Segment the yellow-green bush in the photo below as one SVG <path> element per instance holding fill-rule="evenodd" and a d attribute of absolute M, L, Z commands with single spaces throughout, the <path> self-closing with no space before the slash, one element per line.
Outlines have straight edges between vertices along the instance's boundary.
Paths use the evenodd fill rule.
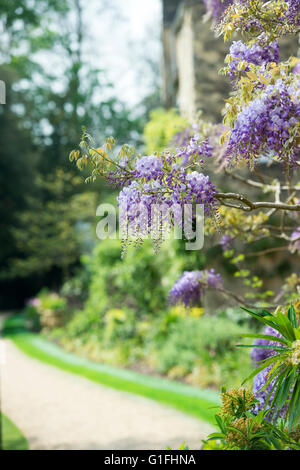
<path fill-rule="evenodd" d="M 146 151 L 149 155 L 157 151 L 161 151 L 170 145 L 170 143 L 175 134 L 185 129 L 189 125 L 188 121 L 179 115 L 176 110 L 172 109 L 167 111 L 161 108 L 159 108 L 150 112 L 150 119 L 144 129 L 144 139 L 146 146 Z"/>

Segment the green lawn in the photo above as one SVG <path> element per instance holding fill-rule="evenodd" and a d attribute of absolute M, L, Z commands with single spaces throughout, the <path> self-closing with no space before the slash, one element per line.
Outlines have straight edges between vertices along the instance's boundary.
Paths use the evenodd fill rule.
<path fill-rule="evenodd" d="M 28 444 L 26 439 L 21 432 L 8 417 L 2 414 L 1 416 L 2 432 L 2 440 L 3 438 L 2 447 L 5 450 L 28 450 Z"/>
<path fill-rule="evenodd" d="M 63 370 L 82 376 L 100 384 L 116 389 L 146 397 L 168 405 L 211 423 L 214 423 L 214 416 L 216 412 L 216 408 L 219 404 L 219 394 L 210 390 L 204 390 L 162 378 L 153 377 L 128 370 L 115 367 L 104 364 L 96 363 L 67 352 L 58 346 L 46 340 L 40 335 L 25 331 L 23 319 L 21 315 L 17 315 L 6 320 L 4 326 L 3 335 L 11 339 L 18 348 L 26 354 L 45 363 L 55 366 Z"/>

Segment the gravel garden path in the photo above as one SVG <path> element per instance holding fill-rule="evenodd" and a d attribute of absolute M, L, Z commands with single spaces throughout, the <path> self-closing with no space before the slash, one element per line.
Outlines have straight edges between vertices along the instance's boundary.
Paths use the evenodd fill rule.
<path fill-rule="evenodd" d="M 98 449 L 121 450 L 178 448 L 185 441 L 191 449 L 199 449 L 203 438 L 213 429 L 210 425 L 173 409 L 142 397 L 114 390 L 94 383 L 82 377 L 61 370 L 28 357 L 17 349 L 9 339 L 0 339 L 1 395 L 3 411 L 20 429 L 28 440 L 30 449 Z"/>

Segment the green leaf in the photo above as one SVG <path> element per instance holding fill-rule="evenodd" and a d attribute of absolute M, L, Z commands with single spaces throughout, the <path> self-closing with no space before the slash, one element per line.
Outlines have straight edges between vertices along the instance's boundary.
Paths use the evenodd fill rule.
<path fill-rule="evenodd" d="M 288 317 L 290 321 L 294 328 L 297 328 L 297 318 L 295 309 L 293 305 L 291 304 L 290 308 L 288 310 Z"/>
<path fill-rule="evenodd" d="M 297 328 L 294 328 L 294 331 L 296 339 L 300 340 L 300 329 L 299 328 L 295 329 Z"/>
<path fill-rule="evenodd" d="M 237 344 L 236 347 L 252 348 L 269 349 L 277 351 L 288 351 L 291 349 L 280 346 L 266 345 L 247 345 Z"/>
<path fill-rule="evenodd" d="M 241 334 L 237 335 L 240 337 L 251 338 L 256 338 L 265 339 L 271 341 L 276 341 L 276 342 L 288 345 L 290 345 L 290 342 L 287 340 L 283 338 L 279 338 L 275 336 L 262 334 Z"/>
<path fill-rule="evenodd" d="M 274 415 L 278 412 L 280 408 L 279 407 L 278 402 L 280 398 L 281 390 L 281 385 L 285 377 L 286 373 L 284 370 L 283 372 L 278 375 L 276 379 L 273 387 L 268 396 L 268 398 L 266 402 L 266 406 L 271 398 L 274 390 L 275 392 L 270 408 L 274 413 Z"/>
<path fill-rule="evenodd" d="M 241 308 L 259 321 L 267 325 L 272 327 L 278 331 L 278 326 L 276 322 L 275 324 L 276 317 L 273 316 L 273 315 L 266 311 L 258 312 L 254 312 L 244 307 L 241 307 Z"/>
<path fill-rule="evenodd" d="M 280 361 L 278 361 L 273 367 L 268 374 L 268 379 L 265 384 L 260 390 L 265 390 L 272 381 L 273 379 L 279 375 L 279 371 L 285 368 L 285 364 L 280 364 Z"/>
<path fill-rule="evenodd" d="M 294 373 L 290 373 L 290 374 L 286 376 L 281 385 L 281 387 L 280 394 L 279 394 L 277 402 L 278 402 L 278 408 L 281 409 L 285 403 L 291 390 L 292 385 L 294 380 Z"/>
<path fill-rule="evenodd" d="M 224 438 L 224 434 L 218 433 L 213 433 L 209 435 L 207 440 L 219 439 L 223 439 Z"/>
<path fill-rule="evenodd" d="M 292 428 L 293 424 L 297 421 L 299 416 L 300 416 L 300 377 L 298 376 L 296 383 L 293 390 L 289 408 L 289 430 Z"/>
<path fill-rule="evenodd" d="M 179 450 L 185 450 L 186 446 L 185 442 L 183 443 L 182 443 L 178 449 Z"/>
<path fill-rule="evenodd" d="M 296 339 L 293 327 L 289 319 L 284 315 L 280 312 L 277 315 L 277 319 L 278 323 L 282 326 L 282 328 L 284 331 L 284 336 L 293 341 Z"/>
<path fill-rule="evenodd" d="M 270 358 L 264 361 L 263 360 L 263 364 L 255 369 L 254 370 L 242 383 L 242 385 L 253 378 L 254 377 L 260 372 L 278 359 L 279 356 L 274 357 L 274 356 Z"/>
<path fill-rule="evenodd" d="M 221 418 L 217 413 L 215 416 L 215 417 L 217 424 L 221 430 L 224 434 L 226 433 L 225 426 L 224 428 L 223 422 Z"/>
<path fill-rule="evenodd" d="M 277 440 L 274 436 L 270 436 L 270 438 L 269 438 L 275 448 L 275 449 L 280 450 L 282 450 L 282 444 L 281 446 L 280 441 Z"/>

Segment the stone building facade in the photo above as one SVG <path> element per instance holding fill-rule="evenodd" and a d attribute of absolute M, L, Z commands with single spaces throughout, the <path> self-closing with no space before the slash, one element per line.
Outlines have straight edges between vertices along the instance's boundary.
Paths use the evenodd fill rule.
<path fill-rule="evenodd" d="M 230 87 L 226 78 L 218 76 L 218 70 L 223 66 L 224 58 L 228 50 L 222 39 L 216 38 L 211 29 L 211 21 L 205 21 L 205 8 L 202 0 L 163 0 L 163 49 L 164 53 L 163 62 L 163 101 L 166 107 L 178 107 L 181 113 L 191 120 L 201 108 L 206 119 L 220 121 L 224 98 L 229 93 Z"/>
<path fill-rule="evenodd" d="M 228 78 L 218 74 L 218 70 L 223 66 L 225 57 L 228 52 L 229 43 L 224 43 L 223 38 L 217 38 L 211 28 L 211 21 L 205 21 L 206 14 L 203 0 L 163 0 L 163 79 L 162 96 L 164 104 L 167 108 L 172 107 L 178 107 L 181 113 L 192 120 L 199 110 L 203 110 L 203 116 L 206 120 L 221 122 L 221 111 L 224 105 L 224 98 L 228 97 L 231 88 Z M 281 55 L 284 59 L 291 55 L 297 55 L 298 44 L 296 38 L 287 38 L 281 42 Z"/>

